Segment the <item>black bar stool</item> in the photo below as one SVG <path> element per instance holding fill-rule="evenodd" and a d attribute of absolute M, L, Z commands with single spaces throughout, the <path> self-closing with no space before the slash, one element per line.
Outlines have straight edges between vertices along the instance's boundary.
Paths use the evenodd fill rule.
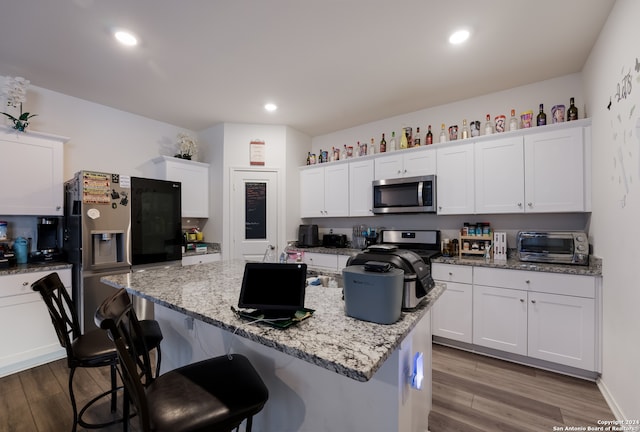
<path fill-rule="evenodd" d="M 191 364 L 171 371 L 156 378 L 152 378 L 148 351 L 139 345 L 141 327 L 126 291 L 122 289 L 103 302 L 96 312 L 95 323 L 107 331 L 115 343 L 120 363 L 120 370 L 126 391 L 125 395 L 134 403 L 140 424 L 140 429 L 145 432 L 154 431 L 158 432 L 201 431 L 226 432 L 236 428 L 246 419 L 246 431 L 251 431 L 253 416 L 261 411 L 268 398 L 268 390 L 247 358 L 238 354 L 226 355 Z"/>

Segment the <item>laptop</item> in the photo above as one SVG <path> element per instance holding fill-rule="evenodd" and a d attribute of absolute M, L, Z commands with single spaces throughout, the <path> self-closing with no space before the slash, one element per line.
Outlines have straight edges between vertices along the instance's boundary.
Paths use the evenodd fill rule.
<path fill-rule="evenodd" d="M 286 328 L 309 317 L 314 311 L 304 307 L 307 266 L 303 263 L 246 263 L 243 278 L 238 305 L 240 309 L 237 314 L 246 319 L 259 320 L 280 328 Z"/>

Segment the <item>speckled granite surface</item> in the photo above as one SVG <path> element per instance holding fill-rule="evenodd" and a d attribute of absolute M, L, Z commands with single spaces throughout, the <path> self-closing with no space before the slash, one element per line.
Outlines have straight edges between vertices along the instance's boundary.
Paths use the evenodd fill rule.
<path fill-rule="evenodd" d="M 305 307 L 317 310 L 312 317 L 285 330 L 276 329 L 260 323 L 251 324 L 237 317 L 230 308 L 237 305 L 245 263 L 240 260 L 211 263 L 168 270 L 157 270 L 134 274 L 128 274 L 103 277 L 102 281 L 116 287 L 125 287 L 130 292 L 167 307 L 277 350 L 358 381 L 368 381 L 432 306 L 445 289 L 445 284 L 438 284 L 415 311 L 402 313 L 400 320 L 390 325 L 382 325 L 358 320 L 345 315 L 341 288 L 307 287 Z"/>
<path fill-rule="evenodd" d="M 16 274 L 28 273 L 42 271 L 48 271 L 52 272 L 57 270 L 71 268 L 73 264 L 65 263 L 43 263 L 33 264 L 21 264 L 11 267 L 4 269 L 0 269 L 0 276 Z"/>
<path fill-rule="evenodd" d="M 505 261 L 493 261 L 495 260 L 486 261 L 482 258 L 472 258 L 442 257 L 432 258 L 432 263 L 439 263 L 463 265 L 519 270 L 537 271 L 544 272 L 570 274 L 592 276 L 602 276 L 602 259 L 590 255 L 589 266 L 573 265 L 565 265 L 541 263 L 535 263 L 523 262 L 512 256 Z"/>

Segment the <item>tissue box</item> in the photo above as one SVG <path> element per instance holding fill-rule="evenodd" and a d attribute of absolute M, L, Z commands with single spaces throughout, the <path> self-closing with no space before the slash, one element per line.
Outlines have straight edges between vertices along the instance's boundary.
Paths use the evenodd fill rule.
<path fill-rule="evenodd" d="M 345 267 L 342 272 L 343 276 L 344 286 L 345 314 L 354 318 L 381 324 L 392 324 L 400 318 L 401 314 L 404 278 L 404 270 L 393 268 L 386 272 L 365 271 L 363 264 Z"/>

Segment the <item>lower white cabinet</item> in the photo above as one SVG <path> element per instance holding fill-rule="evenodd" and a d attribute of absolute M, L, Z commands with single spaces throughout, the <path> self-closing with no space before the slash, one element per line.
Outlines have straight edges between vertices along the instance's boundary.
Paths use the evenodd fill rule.
<path fill-rule="evenodd" d="M 435 281 L 446 283 L 447 288 L 432 308 L 432 334 L 450 339 L 468 343 L 472 343 L 472 331 L 473 327 L 472 318 L 472 273 L 473 267 L 436 263 L 432 263 L 432 276 Z"/>
<path fill-rule="evenodd" d="M 597 290 L 595 277 L 478 267 L 474 269 L 473 318 L 473 343 L 478 345 L 591 371 L 596 370 L 596 347 L 597 331 L 596 294 Z"/>
<path fill-rule="evenodd" d="M 32 290 L 31 284 L 50 273 L 50 271 L 41 271 L 0 276 L 0 327 L 3 335 L 0 347 L 0 376 L 4 376 L 61 358 L 67 354 L 61 347 L 49 315 L 48 310 L 40 294 Z M 56 270 L 68 291 L 71 294 L 71 269 L 66 269 Z"/>
<path fill-rule="evenodd" d="M 182 266 L 186 266 L 191 265 L 207 263 L 216 262 L 221 260 L 221 253 L 213 253 L 211 254 L 201 254 L 184 256 L 182 259 Z"/>
<path fill-rule="evenodd" d="M 346 265 L 349 255 L 333 254 L 329 253 L 305 252 L 303 256 L 303 262 L 306 263 L 309 268 L 316 270 L 325 270 L 333 272 L 340 272 Z"/>

